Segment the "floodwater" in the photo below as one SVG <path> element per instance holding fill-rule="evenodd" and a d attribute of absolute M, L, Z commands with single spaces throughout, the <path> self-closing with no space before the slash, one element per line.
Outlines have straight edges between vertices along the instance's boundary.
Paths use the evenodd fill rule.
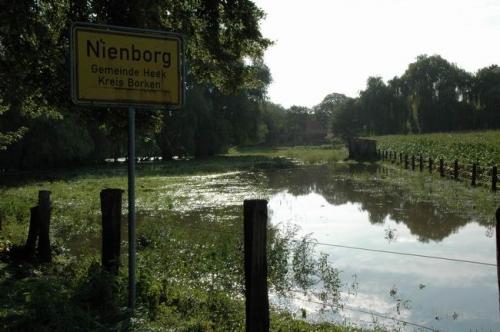
<path fill-rule="evenodd" d="M 270 222 L 278 227 L 299 226 L 298 238 L 307 234 L 318 242 L 315 250 L 328 254 L 330 263 L 341 272 L 343 308 L 336 312 L 319 310 L 320 306 L 299 294 L 292 294 L 294 299 L 281 299 L 271 295 L 272 303 L 285 306 L 299 313 L 304 308 L 308 318 L 317 321 L 330 321 L 345 322 L 365 327 L 383 326 L 402 331 L 500 331 L 498 286 L 496 266 L 362 250 L 358 248 L 458 259 L 496 265 L 495 234 L 493 220 L 477 222 L 469 213 L 451 213 L 447 207 L 416 199 L 412 193 L 380 180 L 381 176 L 393 176 L 379 165 L 342 165 L 334 167 L 320 166 L 253 172 L 236 172 L 203 176 L 188 176 L 164 185 L 159 178 L 154 201 L 159 203 L 152 206 L 138 195 L 138 224 L 145 223 L 148 212 L 173 214 L 186 223 L 193 221 L 205 223 L 222 222 L 227 219 L 240 220 L 243 200 L 250 198 L 268 198 Z M 169 207 L 161 204 L 168 197 L 175 197 L 176 201 Z M 473 202 L 463 202 L 470 206 Z"/>
<path fill-rule="evenodd" d="M 359 172 L 371 172 L 375 178 L 380 169 L 374 167 L 352 166 L 342 170 L 325 167 L 312 167 L 267 173 L 269 187 L 275 190 L 269 199 L 270 221 L 276 225 L 299 225 L 299 235 L 309 235 L 318 241 L 317 250 L 329 254 L 329 261 L 340 271 L 344 286 L 342 293 L 344 308 L 336 313 L 317 311 L 321 307 L 300 297 L 291 301 L 291 307 L 306 309 L 309 317 L 315 320 L 332 320 L 352 322 L 362 326 L 373 327 L 374 320 L 378 325 L 399 328 L 404 331 L 423 331 L 427 328 L 442 331 L 500 331 L 499 304 L 496 267 L 492 266 L 331 246 L 327 244 L 457 259 L 496 264 L 494 228 L 483 225 L 457 214 L 447 213 L 441 208 L 427 202 L 416 202 L 408 195 L 392 188 L 388 189 L 376 181 L 360 182 L 351 180 Z"/>

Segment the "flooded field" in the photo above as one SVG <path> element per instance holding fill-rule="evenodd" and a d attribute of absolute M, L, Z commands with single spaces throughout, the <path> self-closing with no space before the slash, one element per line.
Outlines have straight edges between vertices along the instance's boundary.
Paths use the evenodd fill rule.
<path fill-rule="evenodd" d="M 207 223 L 240 217 L 242 201 L 246 198 L 269 198 L 270 222 L 279 227 L 299 226 L 298 237 L 307 235 L 318 242 L 315 250 L 328 254 L 330 263 L 340 271 L 343 284 L 342 301 L 344 308 L 335 313 L 320 310 L 321 306 L 313 303 L 316 299 L 298 294 L 291 299 L 275 299 L 275 303 L 299 311 L 304 308 L 309 319 L 345 321 L 367 326 L 382 325 L 411 331 L 428 328 L 444 331 L 497 331 L 499 327 L 497 284 L 495 263 L 494 221 L 464 213 L 455 213 L 449 206 L 436 204 L 395 186 L 386 184 L 379 178 L 397 176 L 389 170 L 371 166 L 345 166 L 339 167 L 315 167 L 254 173 L 229 173 L 221 175 L 192 177 L 186 182 L 175 184 L 167 188 L 170 196 L 173 192 L 183 204 L 174 205 L 173 210 L 185 223 L 197 220 Z M 399 253 L 441 257 L 483 263 L 479 264 L 396 254 Z M 384 253 L 362 249 L 372 249 L 397 253 Z M 463 200 L 464 207 L 475 203 Z"/>
<path fill-rule="evenodd" d="M 389 190 L 376 180 L 378 169 L 360 171 L 373 172 L 374 180 L 362 183 L 351 179 L 338 171 L 325 168 L 310 168 L 296 171 L 269 174 L 270 187 L 283 188 L 272 195 L 269 202 L 272 224 L 297 224 L 302 235 L 308 234 L 318 241 L 317 249 L 329 255 L 331 263 L 341 271 L 341 276 L 344 283 L 343 298 L 345 309 L 336 314 L 329 312 L 322 314 L 315 312 L 321 306 L 305 301 L 312 299 L 300 298 L 291 301 L 294 306 L 312 311 L 315 319 L 331 319 L 352 321 L 371 326 L 374 320 L 380 325 L 400 327 L 404 330 L 423 330 L 427 327 L 441 331 L 498 331 L 500 324 L 498 317 L 498 301 L 496 268 L 490 265 L 469 263 L 362 250 L 358 248 L 452 258 L 495 265 L 496 257 L 494 231 L 491 225 L 482 224 L 458 214 L 446 212 L 446 208 L 421 201 L 412 201 L 411 196 L 397 191 L 394 187 Z M 390 320 L 380 316 L 391 317 L 409 323 L 415 323 L 423 327 Z M 328 244 L 359 248 L 334 247 Z M 379 317 L 365 312 L 375 312 Z"/>
<path fill-rule="evenodd" d="M 498 331 L 499 327 L 494 220 L 494 214 L 483 213 L 498 204 L 498 195 L 468 188 L 461 194 L 462 184 L 427 177 L 401 181 L 405 171 L 374 165 L 339 165 L 335 166 L 313 166 L 280 170 L 237 172 L 198 176 L 138 178 L 138 188 L 143 191 L 138 194 L 139 230 L 149 228 L 152 223 L 168 218 L 181 227 L 185 227 L 198 237 L 211 236 L 210 226 L 215 223 L 229 223 L 234 225 L 235 236 L 240 236 L 243 200 L 250 198 L 265 198 L 269 200 L 270 223 L 280 229 L 297 228 L 296 239 L 306 236 L 315 244 L 315 254 L 326 253 L 332 266 L 339 270 L 341 279 L 341 308 L 322 310 L 315 297 L 292 292 L 285 298 L 271 294 L 271 302 L 314 321 L 333 321 L 367 327 L 384 326 L 403 331 Z M 457 195 L 445 197 L 447 190 Z M 446 190 L 441 192 L 442 183 L 446 184 Z"/>

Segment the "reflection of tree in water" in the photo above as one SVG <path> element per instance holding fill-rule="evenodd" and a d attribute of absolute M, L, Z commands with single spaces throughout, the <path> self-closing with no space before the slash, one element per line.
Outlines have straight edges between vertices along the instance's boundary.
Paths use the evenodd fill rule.
<path fill-rule="evenodd" d="M 384 186 L 382 182 L 376 179 L 376 172 L 381 170 L 375 165 L 369 165 L 353 164 L 334 168 L 328 167 L 312 167 L 276 172 L 270 172 L 268 176 L 270 188 L 283 189 L 296 196 L 305 195 L 314 192 L 322 195 L 330 204 L 337 205 L 345 204 L 349 202 L 361 204 L 361 209 L 368 212 L 370 222 L 382 224 L 388 216 L 398 223 L 404 223 L 421 242 L 427 242 L 431 240 L 440 241 L 468 223 L 468 220 L 460 216 L 444 212 L 438 207 L 426 202 L 412 202 L 400 189 Z M 360 182 L 361 178 L 368 180 Z M 364 173 L 360 178 L 359 173 Z M 354 178 L 357 174 L 359 178 Z"/>

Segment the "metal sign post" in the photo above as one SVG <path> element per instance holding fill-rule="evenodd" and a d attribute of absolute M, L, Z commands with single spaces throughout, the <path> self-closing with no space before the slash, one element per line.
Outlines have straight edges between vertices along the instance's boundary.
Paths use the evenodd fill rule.
<path fill-rule="evenodd" d="M 135 306 L 136 292 L 136 282 L 135 278 L 136 262 L 136 230 L 135 207 L 135 163 L 136 159 L 135 152 L 135 109 L 129 106 L 128 111 L 128 230 L 129 252 L 129 309 L 134 310 Z"/>
<path fill-rule="evenodd" d="M 184 40 L 183 35 L 162 31 L 83 23 L 74 23 L 72 27 L 71 40 L 71 96 L 74 103 L 81 106 L 98 107 L 113 107 L 128 108 L 128 207 L 129 275 L 129 309 L 134 310 L 136 299 L 136 222 L 135 199 L 135 113 L 136 107 L 143 109 L 170 110 L 182 107 L 185 98 L 184 79 L 185 75 Z"/>

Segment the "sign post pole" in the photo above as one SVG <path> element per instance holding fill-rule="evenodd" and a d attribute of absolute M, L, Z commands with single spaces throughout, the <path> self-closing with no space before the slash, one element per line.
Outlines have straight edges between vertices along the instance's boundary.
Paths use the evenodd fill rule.
<path fill-rule="evenodd" d="M 71 27 L 71 96 L 74 103 L 81 106 L 96 107 L 110 107 L 128 108 L 128 192 L 129 290 L 128 307 L 133 312 L 136 301 L 136 238 L 135 173 L 136 152 L 135 147 L 135 115 L 136 107 L 141 109 L 170 110 L 183 107 L 185 94 L 184 80 L 185 74 L 184 39 L 181 34 L 169 32 L 76 22 Z"/>
<path fill-rule="evenodd" d="M 135 158 L 136 160 L 135 151 L 135 108 L 129 106 L 128 111 L 128 231 L 129 253 L 129 309 L 134 311 L 136 295 L 136 282 L 135 278 L 136 260 L 136 230 L 135 207 Z"/>

